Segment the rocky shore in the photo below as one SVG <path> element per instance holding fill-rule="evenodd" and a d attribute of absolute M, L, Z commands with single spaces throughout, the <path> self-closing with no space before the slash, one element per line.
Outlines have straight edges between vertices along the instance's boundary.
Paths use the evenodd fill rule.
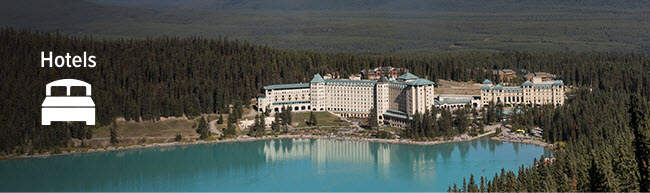
<path fill-rule="evenodd" d="M 546 142 L 534 139 L 516 139 L 504 137 L 491 137 L 492 140 L 504 141 L 508 142 L 521 143 L 525 143 L 537 145 L 549 148 L 554 148 L 554 145 L 552 144 L 546 143 Z"/>

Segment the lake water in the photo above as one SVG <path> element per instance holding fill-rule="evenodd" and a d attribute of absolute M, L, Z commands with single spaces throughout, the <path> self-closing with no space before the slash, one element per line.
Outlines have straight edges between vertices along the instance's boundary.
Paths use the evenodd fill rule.
<path fill-rule="evenodd" d="M 112 152 L 56 156 L 45 158 L 23 159 L 0 161 L 0 191 L 445 191 L 453 183 L 462 184 L 462 179 L 473 173 L 478 181 L 480 175 L 491 177 L 502 168 L 516 171 L 519 166 L 532 164 L 534 158 L 551 155 L 552 151 L 536 145 L 502 142 L 482 138 L 476 140 L 425 146 L 413 145 L 314 139 L 281 139 L 247 142 L 220 143 L 117 151 Z"/>

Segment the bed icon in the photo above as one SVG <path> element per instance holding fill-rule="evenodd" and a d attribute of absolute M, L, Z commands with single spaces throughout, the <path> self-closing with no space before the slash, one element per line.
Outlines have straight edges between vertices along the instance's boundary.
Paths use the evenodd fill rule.
<path fill-rule="evenodd" d="M 54 121 L 81 121 L 86 122 L 86 125 L 95 125 L 95 105 L 91 97 L 91 85 L 83 81 L 72 79 L 60 79 L 52 82 L 46 85 L 46 97 L 42 105 L 42 125 L 49 125 Z M 54 86 L 66 86 L 66 96 L 51 96 L 51 88 Z M 70 96 L 70 91 L 73 86 L 85 87 L 86 96 Z"/>

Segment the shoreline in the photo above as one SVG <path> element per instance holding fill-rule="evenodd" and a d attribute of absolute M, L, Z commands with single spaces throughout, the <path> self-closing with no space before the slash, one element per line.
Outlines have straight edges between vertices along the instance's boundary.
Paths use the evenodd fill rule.
<path fill-rule="evenodd" d="M 245 137 L 232 139 L 218 140 L 203 140 L 187 142 L 171 142 L 122 146 L 111 146 L 87 149 L 77 149 L 70 151 L 65 151 L 55 154 L 49 152 L 45 153 L 31 155 L 23 154 L 25 155 L 9 156 L 0 158 L 0 161 L 4 160 L 38 158 L 45 158 L 54 156 L 71 155 L 77 154 L 96 153 L 148 148 L 165 147 L 204 144 L 210 144 L 236 142 L 245 142 L 275 139 L 327 139 L 334 140 L 357 141 L 361 141 L 379 143 L 406 144 L 409 145 L 433 145 L 447 143 L 470 141 L 496 133 L 492 130 L 477 136 L 463 138 L 458 136 L 451 140 L 437 141 L 413 141 L 409 139 L 386 139 L 370 138 L 350 137 L 334 136 L 312 135 L 289 135 L 267 136 L 255 138 L 256 137 Z M 548 148 L 550 144 L 535 140 L 512 140 L 495 137 L 489 139 L 494 140 L 518 143 L 527 143 L 537 145 Z"/>
<path fill-rule="evenodd" d="M 551 149 L 555 148 L 555 145 L 544 142 L 539 140 L 529 139 L 512 139 L 501 137 L 492 137 L 489 139 L 494 140 L 507 142 L 518 143 L 523 143 L 536 145 Z"/>

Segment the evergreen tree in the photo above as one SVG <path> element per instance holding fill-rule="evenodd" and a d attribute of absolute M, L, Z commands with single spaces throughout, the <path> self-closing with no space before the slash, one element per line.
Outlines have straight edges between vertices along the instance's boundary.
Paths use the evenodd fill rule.
<path fill-rule="evenodd" d="M 237 135 L 236 130 L 236 126 L 232 123 L 227 123 L 227 128 L 224 130 L 224 134 L 226 137 L 235 136 Z"/>
<path fill-rule="evenodd" d="M 117 125 L 115 120 L 114 120 L 110 127 L 110 143 L 116 145 L 114 144 L 118 144 L 119 142 L 117 138 Z"/>
<path fill-rule="evenodd" d="M 217 124 L 223 124 L 224 120 L 223 121 L 223 116 L 224 115 L 220 114 L 218 120 L 217 119 Z"/>
<path fill-rule="evenodd" d="M 454 121 L 454 123 L 457 129 L 457 134 L 461 134 L 466 133 L 470 124 L 469 120 L 467 116 L 467 110 L 470 108 L 466 106 L 467 107 L 460 108 L 455 111 L 454 112 L 454 113 L 456 117 Z"/>
<path fill-rule="evenodd" d="M 367 120 L 368 125 L 372 128 L 377 128 L 379 125 L 377 119 L 377 110 L 374 106 L 370 109 L 369 114 Z"/>
<path fill-rule="evenodd" d="M 282 120 L 284 125 L 288 125 L 290 126 L 293 121 L 292 120 L 292 109 L 289 105 L 289 107 L 286 107 L 284 111 L 283 109 L 282 115 L 283 114 Z"/>
<path fill-rule="evenodd" d="M 199 118 L 199 123 L 197 127 L 196 132 L 200 135 L 200 139 L 206 139 L 210 136 L 210 132 L 208 126 L 208 124 L 204 116 L 201 116 L 200 120 Z"/>
<path fill-rule="evenodd" d="M 317 119 L 313 111 L 310 111 L 310 115 L 309 124 L 310 125 L 312 126 L 317 125 Z"/>
<path fill-rule="evenodd" d="M 92 128 L 90 127 L 86 127 L 85 135 L 85 139 L 91 139 L 93 134 Z"/>
<path fill-rule="evenodd" d="M 275 132 L 280 132 L 281 127 L 280 126 L 280 117 L 277 113 L 274 118 L 274 120 L 271 126 L 272 131 Z"/>
<path fill-rule="evenodd" d="M 178 142 L 182 141 L 182 135 L 181 134 L 177 134 L 175 138 L 175 141 Z"/>
<path fill-rule="evenodd" d="M 469 182 L 467 188 L 467 192 L 479 192 L 478 186 L 477 185 L 474 179 L 474 178 L 473 174 L 471 174 Z"/>
<path fill-rule="evenodd" d="M 648 113 L 648 105 L 646 101 L 637 95 L 632 95 L 629 113 L 630 113 L 630 126 L 633 130 L 634 135 L 634 139 L 635 153 L 638 165 L 639 175 L 640 173 L 639 183 L 641 192 L 646 192 L 650 191 L 650 129 L 650 121 Z"/>

